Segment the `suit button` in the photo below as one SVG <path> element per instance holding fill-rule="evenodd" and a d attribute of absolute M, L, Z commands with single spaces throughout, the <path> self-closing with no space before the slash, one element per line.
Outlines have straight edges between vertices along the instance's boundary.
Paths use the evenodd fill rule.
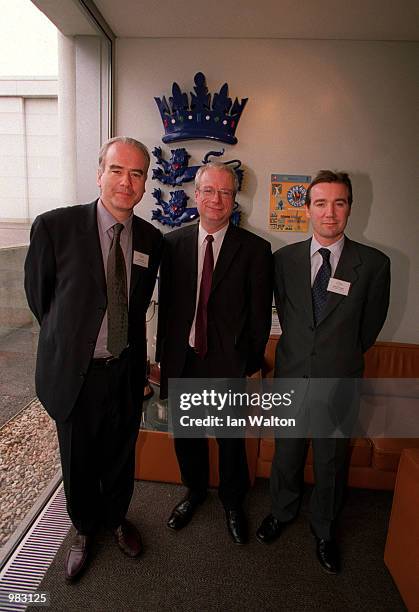
<path fill-rule="evenodd" d="M 316 351 L 313 351 L 311 354 L 311 356 L 316 356 Z"/>
<path fill-rule="evenodd" d="M 301 378 L 307 379 L 310 377 L 307 375 L 303 375 L 303 377 Z"/>
<path fill-rule="evenodd" d="M 85 378 L 86 374 L 86 373 L 81 371 L 80 373 L 79 371 L 79 374 L 81 378 Z"/>

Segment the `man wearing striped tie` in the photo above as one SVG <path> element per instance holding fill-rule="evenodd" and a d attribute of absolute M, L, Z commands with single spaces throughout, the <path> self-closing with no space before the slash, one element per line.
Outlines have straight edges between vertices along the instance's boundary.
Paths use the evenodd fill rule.
<path fill-rule="evenodd" d="M 331 574 L 339 571 L 339 556 L 334 536 L 337 516 L 341 507 L 345 482 L 345 464 L 350 433 L 334 436 L 331 426 L 344 421 L 351 423 L 357 408 L 356 392 L 357 380 L 362 377 L 364 365 L 363 355 L 374 343 L 385 321 L 389 302 L 390 276 L 390 259 L 377 249 L 350 240 L 344 233 L 352 207 L 352 186 L 348 173 L 325 170 L 320 172 L 310 184 L 306 197 L 307 216 L 311 219 L 313 236 L 308 240 L 286 246 L 275 253 L 274 292 L 282 333 L 276 352 L 275 377 L 307 379 L 307 393 L 301 412 L 309 423 L 313 447 L 315 483 L 310 502 L 310 523 L 316 542 L 317 557 L 323 569 Z M 263 521 L 256 533 L 259 542 L 269 543 L 278 538 L 285 524 L 296 517 L 301 500 L 303 475 L 307 446 L 305 436 L 277 439 L 271 477 L 272 511 Z M 326 386 L 329 393 L 331 378 L 333 387 L 341 391 L 326 397 Z"/>

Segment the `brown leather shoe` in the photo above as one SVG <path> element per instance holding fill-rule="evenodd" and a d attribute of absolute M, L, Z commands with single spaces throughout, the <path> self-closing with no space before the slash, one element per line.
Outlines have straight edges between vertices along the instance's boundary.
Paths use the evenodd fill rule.
<path fill-rule="evenodd" d="M 74 538 L 66 557 L 65 566 L 65 578 L 67 582 L 74 582 L 81 574 L 87 564 L 88 552 L 90 547 L 91 539 L 90 537 L 77 532 Z"/>
<path fill-rule="evenodd" d="M 120 549 L 127 555 L 131 557 L 136 557 L 141 554 L 143 548 L 140 534 L 135 526 L 127 520 L 125 519 L 121 524 L 114 532 L 115 538 Z"/>

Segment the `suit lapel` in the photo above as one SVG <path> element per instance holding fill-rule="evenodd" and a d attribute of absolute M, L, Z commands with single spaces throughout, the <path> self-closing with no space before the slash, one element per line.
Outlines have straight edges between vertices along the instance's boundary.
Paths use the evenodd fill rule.
<path fill-rule="evenodd" d="M 362 263 L 357 250 L 351 240 L 345 237 L 344 245 L 334 276 L 334 278 L 340 279 L 351 283 L 351 288 L 358 278 L 358 273 L 356 269 Z M 328 292 L 328 298 L 323 312 L 318 324 L 319 324 L 329 316 L 346 296 L 332 292 Z"/>
<path fill-rule="evenodd" d="M 141 274 L 144 268 L 140 266 L 133 263 L 133 255 L 135 251 L 142 253 L 147 253 L 146 246 L 144 242 L 143 232 L 141 232 L 136 216 L 134 214 L 133 218 L 132 229 L 132 243 L 131 266 L 130 289 L 130 297 L 131 297 L 138 282 L 141 276 Z"/>
<path fill-rule="evenodd" d="M 85 256 L 86 265 L 89 269 L 94 280 L 97 284 L 102 292 L 106 293 L 106 280 L 102 254 L 97 223 L 97 201 L 84 205 L 86 214 L 79 228 L 81 240 L 81 247 Z"/>
<path fill-rule="evenodd" d="M 240 231 L 234 226 L 230 224 L 224 238 L 214 271 L 212 281 L 211 293 L 213 292 L 224 276 L 229 268 L 233 260 L 241 246 Z"/>
<path fill-rule="evenodd" d="M 148 272 L 148 269 L 151 264 L 151 257 L 153 250 L 152 235 L 147 226 L 147 222 L 143 221 L 140 217 L 133 215 L 132 230 L 132 243 L 131 266 L 130 289 L 130 297 L 131 297 L 137 285 L 141 280 L 142 276 Z M 142 265 L 134 264 L 134 253 L 135 251 L 143 255 L 148 255 L 149 257 L 148 265 Z"/>
<path fill-rule="evenodd" d="M 199 224 L 190 227 L 191 231 L 182 238 L 181 247 L 182 259 L 185 263 L 185 267 L 187 271 L 187 278 L 190 279 L 189 290 L 189 295 L 185 295 L 185 303 L 192 303 L 195 305 L 197 289 L 198 247 L 198 242 Z"/>
<path fill-rule="evenodd" d="M 289 286 L 293 288 L 293 299 L 297 303 L 302 305 L 306 312 L 307 318 L 312 326 L 314 323 L 313 310 L 312 305 L 311 282 L 311 265 L 310 252 L 311 238 L 299 244 L 299 248 L 287 265 L 286 276 L 290 279 Z M 301 283 L 295 281 L 301 277 Z"/>

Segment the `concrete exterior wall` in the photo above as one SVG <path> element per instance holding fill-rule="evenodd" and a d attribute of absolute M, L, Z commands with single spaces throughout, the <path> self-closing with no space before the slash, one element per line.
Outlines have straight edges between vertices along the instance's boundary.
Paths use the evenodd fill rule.
<path fill-rule="evenodd" d="M 19 328 L 23 326 L 31 325 L 33 321 L 33 317 L 28 307 L 23 286 L 23 266 L 27 251 L 27 246 L 20 246 L 22 247 L 0 248 L 0 338 L 11 329 Z"/>
<path fill-rule="evenodd" d="M 40 213 L 58 206 L 60 199 L 60 184 L 57 106 L 57 87 L 56 80 L 0 80 L 0 222 L 30 222 Z"/>

